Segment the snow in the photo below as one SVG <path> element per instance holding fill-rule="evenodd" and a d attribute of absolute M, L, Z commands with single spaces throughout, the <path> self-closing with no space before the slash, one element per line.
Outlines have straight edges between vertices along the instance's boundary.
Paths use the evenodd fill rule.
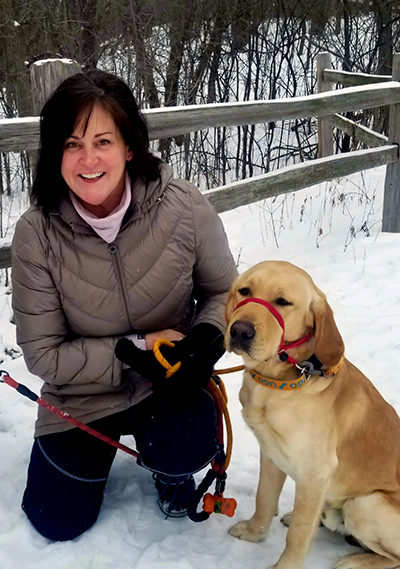
<path fill-rule="evenodd" d="M 1 118 L 1 125 L 5 127 L 8 126 L 28 125 L 32 124 L 33 125 L 37 123 L 39 125 L 40 121 L 40 117 L 38 116 L 36 117 L 20 117 L 8 119 L 4 118 Z"/>
<path fill-rule="evenodd" d="M 34 62 L 33 65 L 38 66 L 42 66 L 47 64 L 50 63 L 58 62 L 59 61 L 65 64 L 71 65 L 75 65 L 76 67 L 77 63 L 76 62 L 68 58 L 45 58 Z"/>
<path fill-rule="evenodd" d="M 134 459 L 119 451 L 111 472 L 98 522 L 82 536 L 70 542 L 51 543 L 36 532 L 20 509 L 32 441 L 33 425 L 37 410 L 36 405 L 5 385 L 0 385 L 0 446 L 2 458 L 0 465 L 0 568 L 81 569 L 213 569 L 264 569 L 276 561 L 284 547 L 286 528 L 275 518 L 267 541 L 255 545 L 235 539 L 226 532 L 232 523 L 252 515 L 258 476 L 258 443 L 242 420 L 238 395 L 241 383 L 241 372 L 223 377 L 230 398 L 229 405 L 234 432 L 234 446 L 225 495 L 238 500 L 237 514 L 231 519 L 213 514 L 207 522 L 196 524 L 187 519 L 165 520 L 156 503 L 156 493 L 150 473 L 136 465 Z M 358 175 L 309 188 L 292 195 L 247 206 L 222 214 L 232 251 L 241 272 L 257 262 L 268 259 L 282 259 L 295 263 L 309 272 L 319 287 L 325 292 L 334 311 L 338 326 L 345 341 L 347 357 L 370 377 L 386 399 L 400 412 L 400 383 L 393 372 L 394 362 L 398 362 L 400 350 L 400 234 L 383 234 L 380 229 L 385 166 Z M 10 293 L 4 287 L 0 290 L 1 348 L 6 353 L 2 367 L 15 379 L 38 393 L 41 381 L 28 373 L 21 357 L 15 358 L 15 330 L 10 321 Z M 329 569 L 339 557 L 358 550 L 344 542 L 343 538 L 319 528 L 305 565 L 306 569 Z M 294 482 L 288 479 L 281 497 L 279 510 L 282 514 L 293 508 Z M 221 368 L 241 364 L 238 356 L 226 354 L 216 367 Z M 123 443 L 133 447 L 133 440 L 124 436 Z"/>

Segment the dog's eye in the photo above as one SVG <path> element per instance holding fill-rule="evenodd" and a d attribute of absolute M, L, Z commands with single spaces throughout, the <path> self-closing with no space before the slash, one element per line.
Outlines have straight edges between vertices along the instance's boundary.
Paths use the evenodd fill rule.
<path fill-rule="evenodd" d="M 284 298 L 282 297 L 280 297 L 275 301 L 277 305 L 284 306 L 288 306 L 293 304 L 291 303 Z"/>
<path fill-rule="evenodd" d="M 250 289 L 248 287 L 244 287 L 238 290 L 238 292 L 243 296 L 247 296 L 251 295 Z"/>

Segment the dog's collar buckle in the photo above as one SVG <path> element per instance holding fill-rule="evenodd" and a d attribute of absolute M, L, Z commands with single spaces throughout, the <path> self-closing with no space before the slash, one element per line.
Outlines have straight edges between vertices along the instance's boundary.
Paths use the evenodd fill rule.
<path fill-rule="evenodd" d="M 345 357 L 344 353 L 338 363 L 334 366 L 330 366 L 325 370 L 321 369 L 322 363 L 315 357 L 317 356 L 312 356 L 314 363 L 311 361 L 304 361 L 296 364 L 296 366 L 300 371 L 301 373 L 309 376 L 310 379 L 311 375 L 316 375 L 324 377 L 331 377 L 335 376 L 342 366 Z"/>
<path fill-rule="evenodd" d="M 299 362 L 295 364 L 296 366 L 302 374 L 304 374 L 310 378 L 312 374 L 313 375 L 324 376 L 326 375 L 324 370 L 320 369 L 315 369 L 313 364 L 311 362 L 307 361 L 302 361 L 304 362 Z"/>

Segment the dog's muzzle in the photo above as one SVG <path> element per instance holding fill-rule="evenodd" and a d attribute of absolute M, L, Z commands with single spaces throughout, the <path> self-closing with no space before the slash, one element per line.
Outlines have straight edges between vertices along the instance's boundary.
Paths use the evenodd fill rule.
<path fill-rule="evenodd" d="M 281 360 L 282 361 L 297 365 L 298 362 L 287 354 L 285 350 L 301 345 L 311 339 L 312 334 L 307 334 L 295 342 L 284 344 L 285 324 L 281 315 L 271 304 L 264 300 L 256 297 L 250 297 L 252 298 L 247 298 L 238 303 L 234 309 L 235 311 L 242 306 L 249 303 L 256 303 L 263 306 L 272 314 L 279 324 L 282 329 L 282 334 L 278 350 L 278 354 Z M 255 328 L 252 323 L 244 320 L 238 320 L 231 325 L 231 344 L 232 348 L 237 347 L 248 352 L 252 341 L 255 336 Z M 237 323 L 238 327 L 234 327 Z M 232 330 L 234 331 L 232 335 Z"/>

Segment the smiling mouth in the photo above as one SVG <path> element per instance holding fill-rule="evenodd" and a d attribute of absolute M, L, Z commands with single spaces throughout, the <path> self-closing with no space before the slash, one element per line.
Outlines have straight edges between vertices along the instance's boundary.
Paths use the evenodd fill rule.
<path fill-rule="evenodd" d="M 105 173 L 103 172 L 99 173 L 85 174 L 79 174 L 80 177 L 84 179 L 90 179 L 88 180 L 94 179 L 98 179 L 102 177 Z"/>

